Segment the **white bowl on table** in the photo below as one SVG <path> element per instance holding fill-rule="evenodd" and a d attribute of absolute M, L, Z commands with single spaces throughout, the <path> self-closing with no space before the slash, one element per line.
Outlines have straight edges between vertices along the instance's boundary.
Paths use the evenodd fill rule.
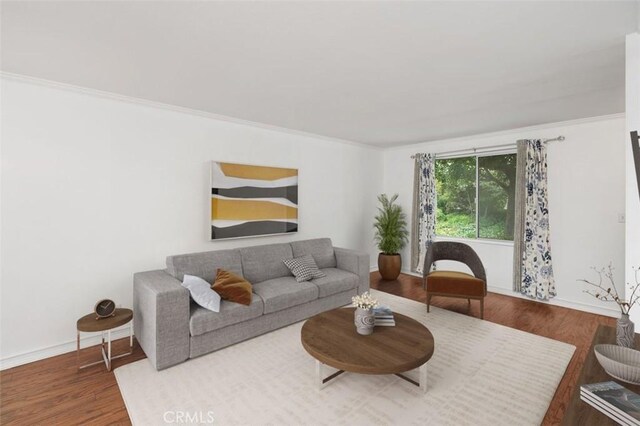
<path fill-rule="evenodd" d="M 599 344 L 594 346 L 594 352 L 600 364 L 609 375 L 619 380 L 633 384 L 640 384 L 640 351 L 616 345 L 608 344 Z"/>

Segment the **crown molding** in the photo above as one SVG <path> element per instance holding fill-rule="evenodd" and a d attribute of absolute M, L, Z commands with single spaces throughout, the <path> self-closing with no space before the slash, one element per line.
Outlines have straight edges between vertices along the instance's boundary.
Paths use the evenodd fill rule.
<path fill-rule="evenodd" d="M 257 122 L 242 119 L 174 105 L 119 94 L 65 83 L 18 74 L 0 71 L 0 78 L 13 81 L 63 90 L 106 99 L 194 116 L 281 133 L 297 136 L 312 138 L 340 144 L 344 144 L 379 152 L 391 151 L 425 144 L 447 142 L 463 142 L 478 139 L 504 136 L 515 133 L 537 131 L 557 127 L 577 125 L 614 119 L 624 118 L 626 113 L 620 113 L 583 118 L 510 129 L 493 132 L 476 134 L 454 138 L 429 140 L 418 142 L 405 143 L 388 147 L 331 137 L 313 133 Z"/>
<path fill-rule="evenodd" d="M 152 101 L 144 99 L 65 83 L 18 74 L 0 71 L 0 78 L 13 81 L 73 92 L 85 95 L 153 108 L 230 123 L 245 126 L 257 128 L 270 131 L 292 135 L 323 140 L 329 142 L 353 146 L 368 149 L 374 151 L 383 151 L 381 147 L 360 142 L 326 136 L 254 121 L 246 120 L 233 117 L 175 105 Z"/>

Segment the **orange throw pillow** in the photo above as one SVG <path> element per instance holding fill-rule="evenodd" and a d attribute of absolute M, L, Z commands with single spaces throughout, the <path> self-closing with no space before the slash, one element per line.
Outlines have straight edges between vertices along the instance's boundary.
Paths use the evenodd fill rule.
<path fill-rule="evenodd" d="M 241 277 L 231 272 L 221 269 L 217 269 L 216 279 L 212 285 L 212 289 L 218 293 L 222 299 L 245 305 L 250 305 L 252 300 L 252 285 L 247 281 Z"/>

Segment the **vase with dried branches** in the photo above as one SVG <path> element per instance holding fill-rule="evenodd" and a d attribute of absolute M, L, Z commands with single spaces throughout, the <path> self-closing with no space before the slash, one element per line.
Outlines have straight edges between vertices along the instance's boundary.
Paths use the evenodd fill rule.
<path fill-rule="evenodd" d="M 640 298 L 640 282 L 638 277 L 640 268 L 633 268 L 635 275 L 635 284 L 629 285 L 628 290 L 631 294 L 628 298 L 620 296 L 616 288 L 613 276 L 613 268 L 611 264 L 606 268 L 592 268 L 598 275 L 599 279 L 595 283 L 586 279 L 579 280 L 592 287 L 583 291 L 593 296 L 602 301 L 609 302 L 616 302 L 621 312 L 621 317 L 617 320 L 616 339 L 616 343 L 621 346 L 633 348 L 635 339 L 635 328 L 634 324 L 629 318 L 629 313 L 632 308 Z"/>

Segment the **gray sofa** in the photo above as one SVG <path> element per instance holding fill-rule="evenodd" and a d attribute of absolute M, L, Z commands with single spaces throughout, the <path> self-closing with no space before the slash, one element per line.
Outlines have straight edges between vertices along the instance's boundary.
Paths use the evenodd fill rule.
<path fill-rule="evenodd" d="M 136 338 L 154 367 L 159 370 L 296 322 L 321 312 L 348 304 L 353 296 L 369 290 L 369 254 L 335 247 L 329 238 L 171 256 L 167 258 L 167 269 L 134 273 L 134 326 Z M 249 306 L 223 301 L 219 313 L 209 311 L 192 302 L 188 290 L 181 286 L 184 274 L 198 276 L 212 283 L 215 279 L 217 268 L 226 269 L 242 276 L 253 284 L 253 300 Z M 283 259 L 302 256 L 310 253 L 326 277 L 299 284 L 284 264 Z"/>

